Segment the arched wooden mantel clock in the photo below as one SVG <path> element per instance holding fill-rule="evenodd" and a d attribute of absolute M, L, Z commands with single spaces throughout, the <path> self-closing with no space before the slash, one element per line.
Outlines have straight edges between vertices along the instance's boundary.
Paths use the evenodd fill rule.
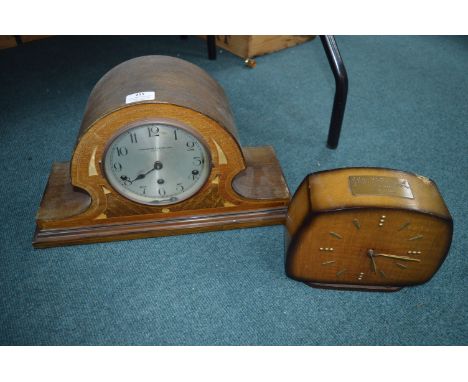
<path fill-rule="evenodd" d="M 316 287 L 383 291 L 395 291 L 405 286 L 421 284 L 427 281 L 435 274 L 447 255 L 452 237 L 452 218 L 434 182 L 425 177 L 406 172 L 379 168 L 346 168 L 314 173 L 306 177 L 296 192 L 290 204 L 286 225 L 286 273 L 290 277 Z"/>
<path fill-rule="evenodd" d="M 42 247 L 168 235 L 215 230 L 278 224 L 284 224 L 290 194 L 272 147 L 241 148 L 231 111 L 222 88 L 202 69 L 184 60 L 163 56 L 146 56 L 127 61 L 110 70 L 97 84 L 90 95 L 72 158 L 70 163 L 54 163 L 37 216 L 37 226 L 33 243 L 34 247 Z"/>

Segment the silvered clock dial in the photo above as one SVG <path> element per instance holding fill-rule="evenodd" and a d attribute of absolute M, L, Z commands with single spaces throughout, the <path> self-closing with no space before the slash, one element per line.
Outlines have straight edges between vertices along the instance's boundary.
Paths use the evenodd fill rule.
<path fill-rule="evenodd" d="M 135 202 L 152 205 L 166 205 L 180 202 L 194 195 L 205 183 L 210 173 L 211 163 L 207 149 L 200 139 L 179 124 L 175 125 L 168 122 L 145 122 L 125 129 L 112 140 L 105 154 L 104 163 L 105 174 L 109 182 L 118 193 Z"/>

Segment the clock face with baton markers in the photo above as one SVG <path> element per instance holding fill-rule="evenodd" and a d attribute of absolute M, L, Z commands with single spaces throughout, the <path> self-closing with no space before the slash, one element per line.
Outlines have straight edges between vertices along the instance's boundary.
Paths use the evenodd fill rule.
<path fill-rule="evenodd" d="M 394 170 L 357 168 L 330 171 L 309 175 L 296 193 L 288 211 L 287 232 L 287 258 L 286 269 L 289 276 L 315 286 L 354 289 L 383 290 L 396 290 L 404 286 L 420 284 L 429 280 L 437 270 L 447 254 L 452 235 L 452 221 L 434 183 L 426 178 Z"/>

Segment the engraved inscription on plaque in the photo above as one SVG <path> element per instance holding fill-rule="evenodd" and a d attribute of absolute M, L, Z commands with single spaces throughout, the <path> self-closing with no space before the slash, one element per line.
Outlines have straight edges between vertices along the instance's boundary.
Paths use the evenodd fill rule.
<path fill-rule="evenodd" d="M 399 197 L 413 199 L 413 194 L 410 185 L 407 180 L 395 177 L 375 176 L 349 176 L 349 184 L 352 194 L 356 196 L 361 195 L 378 195 Z"/>

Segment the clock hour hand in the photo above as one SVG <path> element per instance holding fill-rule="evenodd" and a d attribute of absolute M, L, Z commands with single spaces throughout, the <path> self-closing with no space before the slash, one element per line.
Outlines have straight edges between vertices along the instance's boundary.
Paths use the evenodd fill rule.
<path fill-rule="evenodd" d="M 370 256 L 372 263 L 374 273 L 377 273 L 377 267 L 373 256 Z"/>
<path fill-rule="evenodd" d="M 128 178 L 127 176 L 123 175 L 124 176 L 120 176 L 120 178 L 124 183 L 125 185 L 130 184 L 132 184 L 133 181 Z"/>
<path fill-rule="evenodd" d="M 374 253 L 373 256 L 378 256 L 392 258 L 401 260 L 408 261 L 420 262 L 422 260 L 418 259 L 404 256 L 399 256 L 388 254 L 378 253 Z"/>
<path fill-rule="evenodd" d="M 137 180 L 140 180 L 146 177 L 146 175 L 150 173 L 150 172 L 154 170 L 151 170 L 143 174 L 139 174 L 136 178 L 132 180 L 132 183 Z"/>
<path fill-rule="evenodd" d="M 156 161 L 154 164 L 153 168 L 148 171 L 147 172 L 143 174 L 139 174 L 135 179 L 131 181 L 132 183 L 137 180 L 140 180 L 144 178 L 150 173 L 155 170 L 160 170 L 163 166 L 161 162 L 160 161 Z"/>
<path fill-rule="evenodd" d="M 377 273 L 377 268 L 376 263 L 374 259 L 374 252 L 373 250 L 369 250 L 368 252 L 368 256 L 370 257 L 372 264 L 374 274 L 375 273 Z"/>

